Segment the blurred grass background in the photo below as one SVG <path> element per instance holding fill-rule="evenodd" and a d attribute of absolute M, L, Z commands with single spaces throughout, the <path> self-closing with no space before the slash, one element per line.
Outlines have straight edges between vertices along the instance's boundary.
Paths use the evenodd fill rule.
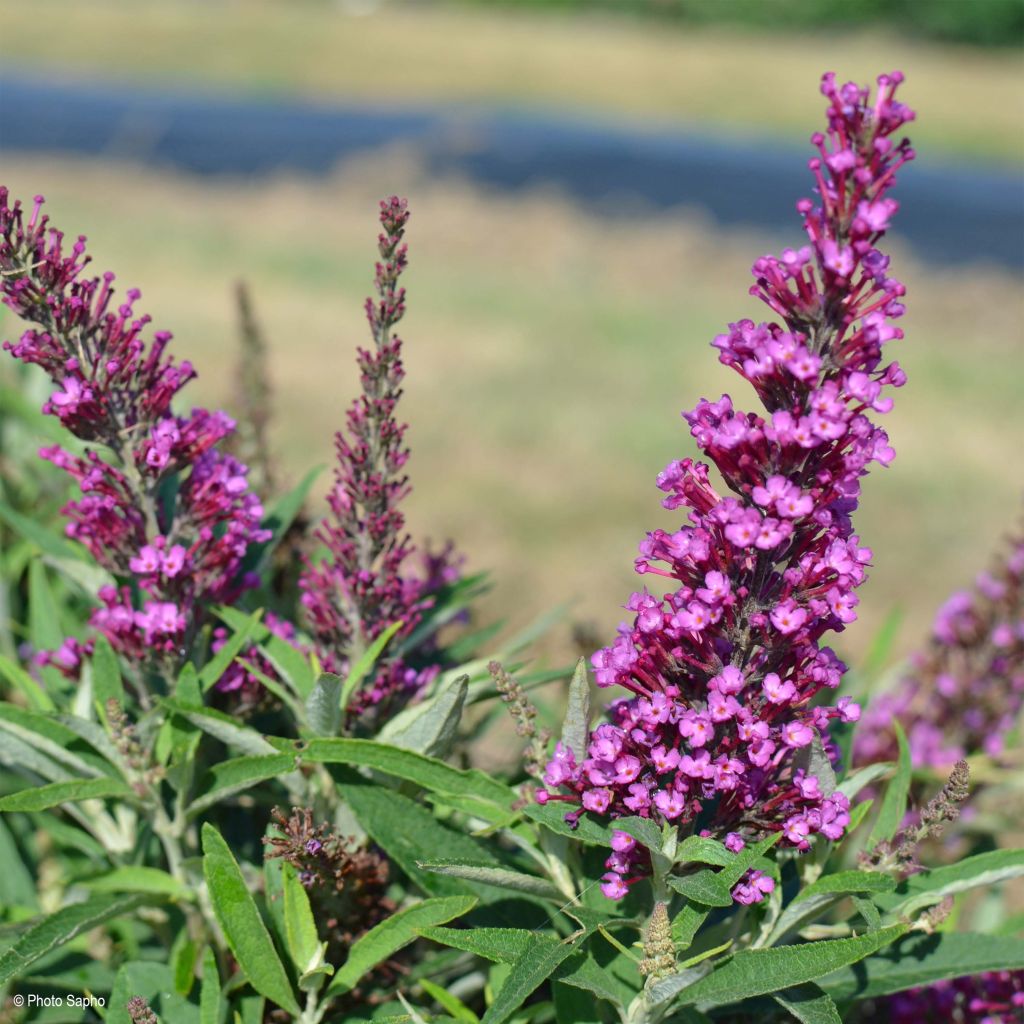
<path fill-rule="evenodd" d="M 46 193 L 53 220 L 70 234 L 87 233 L 98 269 L 115 269 L 123 286 L 141 286 L 145 307 L 200 369 L 194 401 L 230 403 L 237 347 L 232 284 L 246 278 L 271 346 L 279 453 L 290 479 L 331 458 L 331 436 L 357 386 L 351 355 L 366 336 L 360 307 L 372 274 L 376 198 L 393 190 L 411 197 L 406 401 L 413 450 L 410 525 L 417 536 L 457 537 L 472 567 L 495 570 L 487 611 L 520 625 L 551 604 L 574 600 L 573 615 L 608 637 L 636 580 L 631 568 L 636 543 L 648 529 L 676 522 L 660 508 L 654 477 L 667 461 L 694 452 L 679 411 L 729 388 L 744 408 L 752 404 L 748 387 L 719 366 L 709 342 L 731 319 L 765 316 L 746 292 L 753 258 L 797 240 L 797 218 L 788 239 L 715 229 L 698 210 L 650 211 L 611 222 L 548 190 L 510 196 L 427 176 L 411 150 L 398 147 L 348 163 L 329 179 L 193 179 L 103 160 L 4 154 L 1 179 L 19 196 Z M 45 2 L 31 6 L 0 0 L 0 57 L 8 69 L 118 81 L 401 105 L 437 101 L 495 102 L 629 117 L 636 122 L 803 139 L 821 123 L 820 72 L 864 79 L 897 66 L 908 72 L 905 99 L 920 111 L 913 135 L 922 158 L 1024 162 L 1020 50 L 974 48 L 891 35 L 877 22 L 865 32 L 765 33 L 749 27 L 698 24 L 518 5 L 218 2 Z M 858 525 L 878 564 L 862 594 L 862 619 L 837 645 L 856 656 L 894 608 L 906 613 L 896 652 L 918 644 L 938 603 L 977 571 L 1021 510 L 1024 357 L 1020 276 L 996 267 L 935 268 L 912 258 L 893 243 L 896 273 L 908 284 L 907 340 L 895 351 L 911 377 L 886 425 L 899 454 L 892 468 L 869 477 Z M 571 654 L 568 628 L 546 645 L 551 658 Z M 7 338 L 18 328 L 7 314 L 0 327 Z"/>

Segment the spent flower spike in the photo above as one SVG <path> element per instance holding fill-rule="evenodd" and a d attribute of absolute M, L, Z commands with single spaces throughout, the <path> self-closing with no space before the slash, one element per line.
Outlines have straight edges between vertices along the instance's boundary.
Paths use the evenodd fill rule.
<path fill-rule="evenodd" d="M 112 273 L 90 278 L 83 273 L 89 262 L 83 235 L 70 245 L 41 212 L 41 195 L 28 212 L 0 187 L 0 296 L 14 313 L 33 324 L 16 342 L 3 344 L 20 361 L 41 366 L 57 388 L 42 408 L 81 441 L 98 445 L 77 456 L 57 445 L 41 449 L 40 455 L 71 475 L 79 484 L 82 496 L 66 505 L 67 535 L 83 544 L 117 582 L 101 588 L 90 624 L 130 660 L 181 659 L 202 623 L 204 607 L 233 600 L 255 582 L 241 569 L 248 550 L 271 535 L 261 527 L 263 508 L 246 483 L 246 467 L 217 447 L 235 428 L 226 414 L 197 408 L 187 415 L 175 415 L 171 402 L 196 373 L 189 362 L 176 363 L 166 353 L 172 335 L 160 330 L 144 341 L 151 317 L 134 312 L 140 293 L 130 289 L 120 305 L 115 305 Z M 73 675 L 79 667 L 83 647 L 71 639 L 47 660 Z"/>
<path fill-rule="evenodd" d="M 752 290 L 780 319 L 769 323 L 737 322 L 713 341 L 723 362 L 751 384 L 765 409 L 761 413 L 739 411 L 727 394 L 683 414 L 696 443 L 724 481 L 726 492 L 716 489 L 707 463 L 686 458 L 672 463 L 657 477 L 666 509 L 689 508 L 689 522 L 673 533 L 655 529 L 641 544 L 636 570 L 665 580 L 670 592 L 663 599 L 645 589 L 632 595 L 626 607 L 635 615 L 612 644 L 592 657 L 598 685 L 624 687 L 631 695 L 610 705 L 609 721 L 593 730 L 586 750 L 555 749 L 541 800 L 568 802 L 570 822 L 586 811 L 612 817 L 640 815 L 690 831 L 699 815 L 706 835 L 728 837 L 729 848 L 772 832 L 782 832 L 783 843 L 806 851 L 814 834 L 839 840 L 849 822 L 849 801 L 809 772 L 816 743 L 826 744 L 831 720 L 856 721 L 860 708 L 846 698 L 831 707 L 813 703 L 821 693 L 837 687 L 846 667 L 821 639 L 856 620 L 857 588 L 872 557 L 851 525 L 863 478 L 872 462 L 887 466 L 895 456 L 886 434 L 872 419 L 893 405 L 884 388 L 902 386 L 906 377 L 897 363 L 884 361 L 883 346 L 903 336 L 894 323 L 903 313 L 904 286 L 888 273 L 889 259 L 876 247 L 898 205 L 888 195 L 899 167 L 914 156 L 907 140 L 892 137 L 914 114 L 894 97 L 903 75 L 881 75 L 874 100 L 868 89 L 824 77 L 828 130 L 811 138 L 820 155 L 809 161 L 819 199 L 797 203 L 809 244 L 756 260 Z M 643 852 L 613 848 L 603 889 L 617 898 L 643 873 Z M 752 871 L 733 891 L 739 902 L 759 902 L 772 888 L 772 880 Z"/>

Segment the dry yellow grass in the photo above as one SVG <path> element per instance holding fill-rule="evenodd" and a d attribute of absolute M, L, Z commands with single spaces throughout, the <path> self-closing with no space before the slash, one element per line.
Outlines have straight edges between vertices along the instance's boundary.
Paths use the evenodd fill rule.
<path fill-rule="evenodd" d="M 352 349 L 365 338 L 360 306 L 369 284 L 377 196 L 394 188 L 412 195 L 410 310 L 406 323 L 408 380 L 403 412 L 410 420 L 415 490 L 408 513 L 416 535 L 457 536 L 473 567 L 491 567 L 497 584 L 487 609 L 520 625 L 553 603 L 576 599 L 575 612 L 608 636 L 636 579 L 630 569 L 636 543 L 647 529 L 674 521 L 659 505 L 653 478 L 669 459 L 694 452 L 679 410 L 728 388 L 749 407 L 747 386 L 718 365 L 708 343 L 729 319 L 762 314 L 746 290 L 751 259 L 783 241 L 712 232 L 686 212 L 627 222 L 602 221 L 556 196 L 491 197 L 462 184 L 422 181 L 411 161 L 392 154 L 369 160 L 326 183 L 289 180 L 246 186 L 167 177 L 100 163 L 8 160 L 1 176 L 20 195 L 45 192 L 55 221 L 70 233 L 87 233 L 99 268 L 115 268 L 123 285 L 140 285 L 157 325 L 175 330 L 178 350 L 201 369 L 194 396 L 209 403 L 229 402 L 236 355 L 232 281 L 247 278 L 271 343 L 280 454 L 291 478 L 330 458 L 330 437 L 355 389 Z M 911 378 L 887 424 L 900 455 L 892 468 L 869 477 L 858 523 L 878 565 L 863 593 L 862 619 L 839 646 L 856 654 L 895 606 L 908 614 L 898 650 L 917 643 L 939 601 L 982 566 L 998 537 L 1019 513 L 1022 478 L 1020 381 L 1024 378 L 1020 279 L 999 270 L 935 271 L 897 252 L 897 268 L 909 288 L 908 339 L 899 354 Z M 569 654 L 568 629 L 560 630 L 546 649 L 555 657 Z M 5 337 L 17 329 L 9 313 L 0 326 Z"/>
<path fill-rule="evenodd" d="M 0 54 L 5 62 L 67 74 L 96 74 L 107 79 L 208 85 L 242 91 L 406 104 L 440 100 L 558 106 L 672 124 L 784 133 L 802 139 L 819 119 L 822 104 L 814 85 L 825 68 L 862 81 L 898 66 L 910 76 L 906 95 L 922 114 L 914 139 L 924 153 L 965 153 L 1018 162 L 1024 159 L 1024 88 L 1019 57 L 1014 51 L 978 50 L 846 32 L 800 36 L 747 34 L 721 29 L 684 29 L 623 19 L 382 3 L 363 16 L 352 13 L 367 5 L 305 0 L 224 0 L 202 3 L 179 0 L 38 0 L 1 0 Z"/>

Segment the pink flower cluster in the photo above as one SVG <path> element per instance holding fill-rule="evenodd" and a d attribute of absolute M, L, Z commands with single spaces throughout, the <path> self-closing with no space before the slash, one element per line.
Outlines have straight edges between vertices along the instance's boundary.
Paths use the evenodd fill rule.
<path fill-rule="evenodd" d="M 854 760 L 860 764 L 895 758 L 897 749 L 892 723 L 897 720 L 905 727 L 914 765 L 943 767 L 976 752 L 998 757 L 1024 706 L 1024 532 L 1012 539 L 1009 548 L 992 571 L 979 573 L 973 591 L 957 591 L 946 601 L 936 616 L 929 645 L 913 657 L 910 670 L 892 690 L 872 700 L 854 740 Z"/>
<path fill-rule="evenodd" d="M 405 290 L 397 284 L 407 264 L 407 248 L 402 239 L 409 216 L 406 201 L 393 197 L 381 202 L 379 252 L 375 281 L 376 299 L 367 299 L 366 311 L 374 343 L 373 350 L 357 349 L 362 391 L 347 412 L 346 429 L 336 435 L 337 464 L 334 485 L 327 498 L 332 516 L 321 521 L 315 535 L 328 551 L 326 560 L 308 562 L 299 583 L 305 608 L 322 662 L 329 670 L 342 671 L 394 623 L 402 623 L 392 646 L 411 634 L 429 606 L 433 591 L 458 579 L 457 560 L 448 546 L 437 554 L 425 554 L 423 575 L 410 570 L 409 563 L 414 551 L 400 506 L 410 489 L 405 467 L 410 453 L 403 440 L 407 427 L 394 418 L 404 373 L 401 357 L 402 340 L 391 332 L 405 313 Z M 416 695 L 435 677 L 440 667 L 430 660 L 428 647 L 415 664 L 385 653 L 354 699 L 348 713 L 363 719 L 388 714 Z"/>
<path fill-rule="evenodd" d="M 99 445 L 79 456 L 56 446 L 41 450 L 41 456 L 70 474 L 78 483 L 82 496 L 65 507 L 68 535 L 81 542 L 118 583 L 102 588 L 90 623 L 123 654 L 140 662 L 157 656 L 180 657 L 196 632 L 204 605 L 232 600 L 253 582 L 241 569 L 249 547 L 270 537 L 260 526 L 264 512 L 257 497 L 248 491 L 245 467 L 216 447 L 235 427 L 225 414 L 196 408 L 187 417 L 174 414 L 171 401 L 196 373 L 188 362 L 177 364 L 165 354 L 171 335 L 157 331 L 148 344 L 143 337 L 151 319 L 134 311 L 140 292 L 131 289 L 120 306 L 114 306 L 113 274 L 90 278 L 82 276 L 89 261 L 82 236 L 68 249 L 61 234 L 40 214 L 43 198 L 38 196 L 28 217 L 19 202 L 9 205 L 7 189 L 0 188 L 0 292 L 7 307 L 34 325 L 15 343 L 3 343 L 17 359 L 42 366 L 57 388 L 43 407 L 80 440 Z M 70 639 L 49 660 L 71 674 L 77 670 L 83 648 Z"/>
<path fill-rule="evenodd" d="M 755 262 L 753 291 L 779 316 L 781 323 L 736 322 L 713 342 L 722 361 L 751 383 L 766 411 L 740 412 L 729 397 L 701 401 L 685 418 L 698 446 L 718 471 L 727 491 L 716 489 L 707 464 L 687 459 L 671 463 L 658 479 L 666 509 L 688 508 L 690 522 L 674 532 L 655 530 L 642 542 L 636 571 L 665 581 L 666 597 L 642 590 L 626 605 L 635 615 L 612 644 L 592 657 L 598 686 L 623 686 L 633 695 L 610 705 L 610 721 L 595 728 L 585 752 L 557 748 L 538 798 L 579 804 L 570 814 L 638 815 L 692 829 L 698 817 L 709 835 L 734 834 L 737 842 L 778 830 L 789 845 L 805 850 L 815 833 L 838 840 L 848 823 L 848 800 L 810 770 L 832 719 L 857 720 L 860 708 L 844 697 L 834 707 L 812 704 L 821 692 L 836 688 L 846 667 L 820 639 L 856 620 L 857 589 L 872 555 L 853 532 L 851 515 L 857 506 L 861 479 L 873 461 L 887 466 L 894 454 L 886 435 L 870 418 L 893 405 L 882 389 L 906 382 L 898 363 L 883 360 L 882 347 L 903 334 L 892 322 L 903 314 L 904 286 L 888 275 L 888 259 L 876 247 L 897 205 L 888 195 L 899 167 L 914 156 L 908 142 L 891 138 L 914 114 L 893 97 L 903 75 L 880 76 L 878 92 L 824 78 L 829 130 L 811 137 L 820 154 L 810 162 L 820 202 L 798 202 L 809 245 Z M 622 895 L 639 862 L 613 850 L 604 892 Z M 766 890 L 761 879 L 750 877 L 735 894 L 744 903 L 762 898 Z"/>

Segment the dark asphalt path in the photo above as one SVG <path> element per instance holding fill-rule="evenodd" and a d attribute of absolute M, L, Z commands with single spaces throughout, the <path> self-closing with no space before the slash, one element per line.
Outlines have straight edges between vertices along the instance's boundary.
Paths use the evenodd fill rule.
<path fill-rule="evenodd" d="M 575 198 L 606 213 L 636 210 L 638 201 L 658 210 L 685 204 L 703 207 L 719 224 L 749 226 L 787 232 L 783 239 L 796 243 L 794 202 L 810 188 L 805 164 L 812 148 L 746 138 L 736 141 L 670 130 L 639 129 L 621 121 L 601 121 L 531 112 L 459 107 L 377 108 L 235 98 L 194 92 L 160 92 L 55 80 L 8 73 L 0 76 L 0 151 L 60 152 L 115 157 L 197 174 L 255 176 L 288 171 L 323 175 L 358 153 L 400 141 L 414 144 L 433 173 L 457 172 L 490 187 L 515 190 L 539 184 L 556 185 Z M 986 262 L 1024 268 L 1024 174 L 938 162 L 925 155 L 900 174 L 898 234 L 925 259 L 940 263 Z"/>

